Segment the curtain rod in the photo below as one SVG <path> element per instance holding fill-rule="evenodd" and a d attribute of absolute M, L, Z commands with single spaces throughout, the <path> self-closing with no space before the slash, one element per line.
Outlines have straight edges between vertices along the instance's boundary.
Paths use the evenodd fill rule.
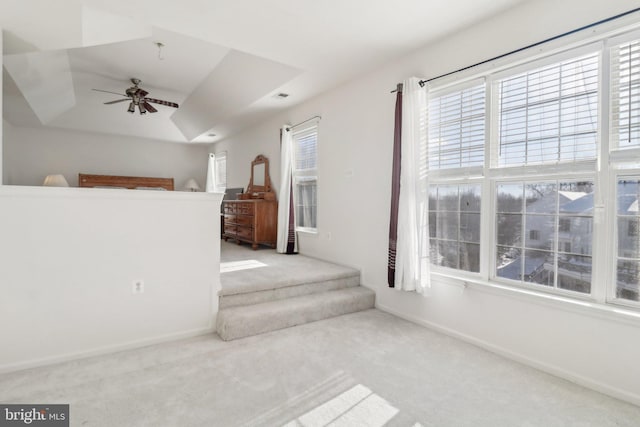
<path fill-rule="evenodd" d="M 429 82 L 473 68 L 505 57 L 555 40 L 585 30 L 640 11 L 640 8 L 636 8 L 631 10 L 603 19 L 569 31 L 517 49 L 511 51 L 477 63 L 431 78 L 420 80 L 419 83 L 422 86 Z M 393 93 L 402 89 L 399 87 L 390 92 Z"/>
<path fill-rule="evenodd" d="M 321 119 L 322 117 L 318 115 L 317 115 L 298 123 L 294 125 L 291 125 L 287 126 L 286 130 L 289 131 L 293 128 L 294 128 L 315 119 Z"/>

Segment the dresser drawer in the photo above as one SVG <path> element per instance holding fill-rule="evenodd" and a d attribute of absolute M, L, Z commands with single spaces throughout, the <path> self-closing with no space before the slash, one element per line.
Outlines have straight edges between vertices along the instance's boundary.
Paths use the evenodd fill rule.
<path fill-rule="evenodd" d="M 234 224 L 227 224 L 225 219 L 224 229 L 224 233 L 227 234 L 232 235 L 236 235 L 237 231 L 237 226 Z"/>
<path fill-rule="evenodd" d="M 235 224 L 237 223 L 236 216 L 237 215 L 229 214 L 225 214 L 224 217 L 224 223 L 227 224 Z"/>
<path fill-rule="evenodd" d="M 239 225 L 250 226 L 254 225 L 253 224 L 254 217 L 253 216 L 245 215 L 235 215 L 233 221 L 231 221 Z"/>
<path fill-rule="evenodd" d="M 241 203 L 236 206 L 236 210 L 237 209 L 235 213 L 239 214 L 248 215 L 253 215 L 254 213 L 254 204 L 252 203 Z"/>
<path fill-rule="evenodd" d="M 224 203 L 223 209 L 225 214 L 234 214 L 236 210 L 236 206 L 234 204 Z M 226 218 L 225 219 L 226 221 Z"/>
<path fill-rule="evenodd" d="M 236 233 L 239 238 L 247 239 L 249 240 L 253 240 L 253 228 L 252 228 L 248 226 L 237 226 L 237 231 Z"/>

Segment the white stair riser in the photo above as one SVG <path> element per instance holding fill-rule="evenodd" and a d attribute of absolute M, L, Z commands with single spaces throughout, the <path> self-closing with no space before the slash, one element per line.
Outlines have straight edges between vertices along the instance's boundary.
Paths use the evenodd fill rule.
<path fill-rule="evenodd" d="M 278 300 L 340 289 L 351 287 L 357 287 L 360 283 L 360 276 L 357 274 L 352 276 L 310 283 L 301 284 L 281 288 L 230 295 L 224 295 L 219 297 L 219 309 L 262 303 L 270 301 Z"/>
<path fill-rule="evenodd" d="M 367 288 L 360 286 L 356 287 L 285 299 L 247 306 L 229 308 L 220 310 L 217 317 L 217 332 L 223 340 L 231 340 L 250 336 L 337 316 L 373 308 L 375 303 L 375 293 Z"/>

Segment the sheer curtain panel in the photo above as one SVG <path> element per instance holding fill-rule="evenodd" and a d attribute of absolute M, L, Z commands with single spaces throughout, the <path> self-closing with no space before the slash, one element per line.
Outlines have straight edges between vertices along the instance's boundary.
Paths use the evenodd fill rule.
<path fill-rule="evenodd" d="M 411 78 L 403 81 L 402 113 L 400 187 L 398 210 L 397 243 L 395 270 L 395 289 L 413 291 L 427 295 L 429 288 L 429 261 L 427 175 L 427 89 L 421 86 L 418 78 Z"/>
<path fill-rule="evenodd" d="M 293 157 L 294 153 L 293 138 L 289 127 L 285 126 L 281 130 L 281 182 L 279 191 L 277 240 L 277 252 L 289 254 L 293 254 L 298 252 L 293 184 Z"/>
<path fill-rule="evenodd" d="M 209 156 L 207 172 L 207 176 L 205 192 L 216 192 L 217 187 L 216 180 L 216 157 L 214 153 L 209 153 Z"/>

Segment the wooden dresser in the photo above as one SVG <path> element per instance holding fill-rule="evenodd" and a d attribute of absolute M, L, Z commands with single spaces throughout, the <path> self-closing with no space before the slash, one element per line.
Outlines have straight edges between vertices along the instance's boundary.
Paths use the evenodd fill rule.
<path fill-rule="evenodd" d="M 251 243 L 253 249 L 257 249 L 258 245 L 262 244 L 275 247 L 277 236 L 277 203 L 275 200 L 253 199 L 247 200 L 231 200 L 223 201 L 224 221 L 223 237 L 225 241 L 229 239 L 235 239 L 238 243 L 243 242 Z"/>
<path fill-rule="evenodd" d="M 275 194 L 271 188 L 268 159 L 262 155 L 258 155 L 251 163 L 251 178 L 246 192 L 238 195 L 239 200 L 224 200 L 222 205 L 223 209 L 222 226 L 224 240 L 235 239 L 238 243 L 245 242 L 250 243 L 255 251 L 260 244 L 276 247 L 277 241 L 277 203 Z"/>

